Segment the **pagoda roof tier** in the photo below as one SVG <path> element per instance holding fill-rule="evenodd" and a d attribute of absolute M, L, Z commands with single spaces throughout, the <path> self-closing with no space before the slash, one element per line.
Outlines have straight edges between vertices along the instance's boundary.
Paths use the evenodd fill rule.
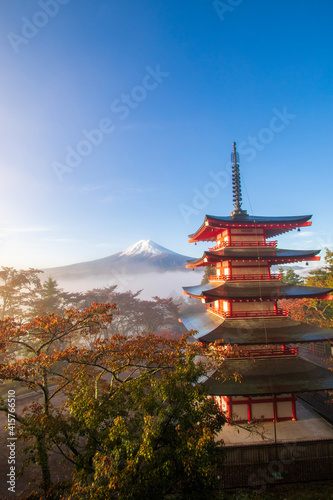
<path fill-rule="evenodd" d="M 226 359 L 221 366 L 221 373 L 226 372 L 231 374 L 236 373 L 242 376 L 241 383 L 235 381 L 232 377 L 225 380 L 218 376 L 218 371 L 204 381 L 204 385 L 208 386 L 210 395 L 237 396 L 253 396 L 314 391 L 323 390 L 329 390 L 333 389 L 333 372 L 304 359 L 296 356 L 284 357 L 277 358 L 259 359 L 245 359 L 241 360 L 231 359 Z"/>
<path fill-rule="evenodd" d="M 189 236 L 189 242 L 206 241 L 215 241 L 217 234 L 221 232 L 221 230 L 233 228 L 263 228 L 266 238 L 272 237 L 289 231 L 299 227 L 309 226 L 312 224 L 309 220 L 313 215 L 270 217 L 249 215 L 245 212 L 244 214 L 218 217 L 209 215 L 206 215 L 202 226 L 194 233 Z"/>
<path fill-rule="evenodd" d="M 315 257 L 321 250 L 292 250 L 268 248 L 262 248 L 254 250 L 246 248 L 225 248 L 214 252 L 207 251 L 198 259 L 187 261 L 186 268 L 193 268 L 203 266 L 208 266 L 223 261 L 246 261 L 267 262 L 271 264 L 288 263 L 292 262 L 320 260 L 320 257 Z"/>
<path fill-rule="evenodd" d="M 333 288 L 326 288 L 284 284 L 280 282 L 258 282 L 227 283 L 217 284 L 202 284 L 197 286 L 183 287 L 183 289 L 187 294 L 196 298 L 203 298 L 207 302 L 211 302 L 215 300 L 257 300 L 261 299 L 266 300 L 312 298 L 325 299 L 329 299 L 333 298 L 330 294 L 333 292 Z"/>
<path fill-rule="evenodd" d="M 203 312 L 182 317 L 181 320 L 188 331 L 194 330 L 198 332 L 193 335 L 199 342 L 212 343 L 223 340 L 225 344 L 236 345 L 262 345 L 267 343 L 276 344 L 282 344 L 323 341 L 333 339 L 333 329 L 329 329 L 298 322 L 287 317 L 269 318 L 225 319 L 213 314 L 208 311 Z"/>

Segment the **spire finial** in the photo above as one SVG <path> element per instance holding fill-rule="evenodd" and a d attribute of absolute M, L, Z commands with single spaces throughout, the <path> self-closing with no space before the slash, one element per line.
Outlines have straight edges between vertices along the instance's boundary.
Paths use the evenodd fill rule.
<path fill-rule="evenodd" d="M 233 142 L 233 151 L 231 155 L 231 159 L 233 163 L 232 170 L 233 194 L 233 201 L 235 210 L 230 215 L 244 215 L 248 213 L 241 209 L 242 201 L 241 186 L 239 166 L 239 155 L 236 149 L 236 142 Z"/>

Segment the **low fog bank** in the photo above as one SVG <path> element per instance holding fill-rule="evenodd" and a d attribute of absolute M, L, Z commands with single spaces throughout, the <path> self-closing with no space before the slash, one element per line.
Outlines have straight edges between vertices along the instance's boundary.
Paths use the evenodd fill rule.
<path fill-rule="evenodd" d="M 121 292 L 130 290 L 134 292 L 143 289 L 140 298 L 150 300 L 154 295 L 163 298 L 182 295 L 182 286 L 190 286 L 200 284 L 203 275 L 203 271 L 189 271 L 181 271 L 177 272 L 173 271 L 161 273 L 151 272 L 144 274 L 137 275 L 125 274 L 114 274 L 110 276 L 94 276 L 82 278 L 69 278 L 52 276 L 52 273 L 45 273 L 45 278 L 51 276 L 55 278 L 61 288 L 68 292 L 84 292 L 88 290 L 114 285 L 118 286 L 117 291 Z"/>

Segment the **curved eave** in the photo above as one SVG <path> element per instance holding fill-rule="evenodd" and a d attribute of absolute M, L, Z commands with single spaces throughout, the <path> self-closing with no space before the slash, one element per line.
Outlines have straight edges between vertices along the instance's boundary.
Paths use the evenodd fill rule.
<path fill-rule="evenodd" d="M 231 377 L 226 380 L 222 379 L 217 371 L 203 384 L 209 388 L 209 394 L 214 395 L 234 396 L 263 395 L 304 392 L 333 389 L 333 372 L 299 357 L 294 356 L 289 358 L 283 357 L 279 358 L 257 359 L 254 361 L 250 359 L 238 360 L 226 359 L 221 368 L 221 373 L 225 372 L 231 374 L 236 373 L 241 376 L 241 383 L 237 382 Z"/>
<path fill-rule="evenodd" d="M 213 294 L 217 289 L 221 288 L 221 284 L 213 284 L 205 283 L 207 284 L 202 284 L 195 286 L 183 287 L 184 292 L 189 295 L 195 298 L 199 298 L 206 297 L 208 293 L 212 292 Z"/>
<path fill-rule="evenodd" d="M 243 346 L 250 345 L 282 344 L 325 341 L 333 339 L 333 329 L 324 328 L 313 325 L 298 322 L 288 318 L 260 319 L 236 319 L 230 320 L 219 317 L 206 311 L 202 311 L 204 312 L 182 317 L 181 320 L 188 331 L 193 330 L 198 332 L 194 335 L 196 339 L 206 343 L 213 343 L 217 341 L 222 341 L 226 344 Z"/>
<path fill-rule="evenodd" d="M 297 262 L 306 261 L 318 261 L 321 259 L 317 255 L 321 250 L 307 250 L 303 251 L 283 250 L 276 250 L 273 256 L 271 251 L 264 255 L 264 251 L 260 250 L 262 255 L 258 256 L 246 254 L 246 249 L 238 250 L 233 254 L 229 251 L 227 256 L 216 252 L 205 252 L 201 258 L 193 260 L 187 261 L 186 268 L 193 268 L 203 266 L 208 266 L 218 262 L 230 260 L 233 261 L 246 261 L 267 262 L 272 264 Z"/>
<path fill-rule="evenodd" d="M 309 219 L 311 219 L 312 215 L 301 216 L 279 217 L 247 216 L 234 217 L 230 216 L 224 217 L 217 217 L 206 215 L 203 223 L 197 231 L 189 236 L 189 242 L 206 241 L 215 241 L 216 237 L 216 234 L 222 230 L 230 228 L 263 228 L 265 231 L 265 236 L 269 238 L 290 231 L 299 227 L 304 227 L 312 225 Z"/>
<path fill-rule="evenodd" d="M 262 299 L 267 300 L 288 299 L 315 298 L 323 300 L 332 300 L 333 288 L 325 288 L 296 285 L 290 285 L 279 283 L 272 283 L 270 284 L 258 282 L 259 283 L 244 286 L 244 284 L 231 284 L 227 283 L 219 284 L 204 284 L 196 286 L 183 287 L 184 292 L 193 297 L 203 299 L 207 302 L 211 302 L 215 300 L 258 300 Z"/>
<path fill-rule="evenodd" d="M 228 260 L 228 258 L 217 254 L 212 252 L 204 252 L 203 256 L 201 258 L 193 260 L 187 261 L 186 267 L 189 268 L 193 268 L 203 266 L 208 266 L 214 263 L 220 262 L 222 260 Z"/>

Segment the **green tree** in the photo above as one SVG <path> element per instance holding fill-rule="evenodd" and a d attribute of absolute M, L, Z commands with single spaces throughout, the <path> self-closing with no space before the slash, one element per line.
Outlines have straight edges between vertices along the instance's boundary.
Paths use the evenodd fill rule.
<path fill-rule="evenodd" d="M 17 270 L 11 267 L 2 267 L 0 271 L 0 318 L 2 321 L 6 317 L 21 317 L 25 315 L 32 300 L 36 298 L 41 286 L 38 274 L 43 272 L 37 269 L 21 270 Z"/>
<path fill-rule="evenodd" d="M 96 341 L 94 350 L 84 352 L 76 350 L 70 351 L 68 360 L 71 365 L 81 366 L 80 378 L 68 386 L 67 410 L 49 420 L 49 431 L 48 440 L 57 444 L 58 448 L 76 467 L 70 495 L 70 499 L 133 499 L 178 498 L 198 499 L 211 498 L 216 487 L 216 467 L 221 459 L 221 442 L 216 442 L 216 436 L 225 423 L 225 417 L 200 381 L 217 362 L 215 358 L 202 363 L 197 361 L 197 355 L 207 356 L 205 349 L 198 344 L 187 344 L 188 334 L 179 340 L 167 339 L 152 335 L 131 338 L 116 336 L 105 342 Z"/>
<path fill-rule="evenodd" d="M 173 371 L 164 373 L 161 378 L 149 376 L 142 377 L 140 381 L 133 380 L 131 384 L 118 395 L 118 408 L 126 407 L 126 413 L 118 410 L 118 415 L 114 415 L 107 432 L 99 436 L 100 445 L 92 460 L 92 471 L 88 472 L 87 468 L 83 469 L 75 476 L 70 498 L 86 498 L 100 500 L 117 498 L 128 500 L 166 498 L 171 494 L 175 498 L 211 499 L 216 489 L 216 467 L 221 461 L 220 444 L 215 439 L 225 422 L 225 418 L 212 399 L 208 398 L 206 392 L 198 381 L 205 371 L 190 358 L 177 362 Z M 107 399 L 107 404 L 102 406 L 104 414 L 99 416 L 104 420 L 110 411 L 110 399 Z M 98 407 L 98 412 L 93 413 L 95 418 L 102 408 Z M 113 414 L 115 409 L 112 403 Z"/>
<path fill-rule="evenodd" d="M 143 332 L 147 333 L 160 332 L 167 328 L 178 330 L 178 317 L 179 319 L 178 307 L 172 298 L 160 298 L 156 296 L 151 300 L 143 300 L 139 297 L 141 290 L 134 292 L 129 291 L 123 292 L 118 292 L 116 284 L 111 286 L 90 290 L 82 295 L 82 304 L 85 306 L 91 302 L 102 302 L 100 303 L 112 302 L 117 304 L 118 312 L 109 328 L 109 335 L 119 334 L 124 335 L 138 335 Z"/>
<path fill-rule="evenodd" d="M 145 333 L 157 333 L 168 327 L 177 326 L 179 316 L 178 307 L 174 302 L 172 298 L 162 298 L 155 296 L 152 301 L 144 300 L 140 300 L 137 310 L 138 316 L 138 320 L 142 326 Z"/>
<path fill-rule="evenodd" d="M 201 284 L 205 284 L 209 282 L 209 276 L 211 275 L 215 275 L 216 271 L 215 266 L 211 265 L 206 267 L 205 268 L 204 274 L 202 278 Z"/>
<path fill-rule="evenodd" d="M 280 278 L 282 282 L 288 284 L 292 285 L 303 284 L 304 280 L 291 268 L 287 268 L 287 269 L 281 266 L 279 268 Z"/>
<path fill-rule="evenodd" d="M 44 281 L 39 290 L 38 296 L 33 298 L 30 302 L 30 316 L 37 316 L 53 314 L 63 314 L 65 310 L 79 303 L 83 299 L 80 293 L 69 293 L 60 288 L 56 280 L 49 276 L 48 279 Z"/>
<path fill-rule="evenodd" d="M 333 251 L 326 249 L 325 261 L 325 265 L 317 269 L 311 270 L 306 280 L 306 284 L 310 286 L 316 286 L 329 287 L 333 288 Z"/>
<path fill-rule="evenodd" d="M 124 335 L 132 335 L 139 334 L 143 329 L 138 320 L 138 316 L 137 311 L 140 300 L 139 296 L 141 292 L 141 290 L 134 292 L 129 291 L 123 292 L 117 292 L 117 285 L 111 285 L 111 286 L 89 290 L 83 295 L 82 306 L 87 307 L 91 302 L 104 303 L 116 303 L 118 312 L 108 330 L 109 335 L 113 335 L 117 334 Z"/>

